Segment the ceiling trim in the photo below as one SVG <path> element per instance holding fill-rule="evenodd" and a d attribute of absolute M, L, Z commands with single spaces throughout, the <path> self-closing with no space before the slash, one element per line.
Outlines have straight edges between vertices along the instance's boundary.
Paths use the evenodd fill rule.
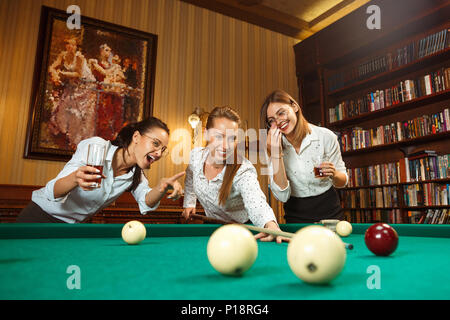
<path fill-rule="evenodd" d="M 355 1 L 356 0 L 343 0 L 343 1 L 326 11 L 314 19 L 309 22 L 309 26 L 310 28 L 324 20 L 334 14 L 338 12 Z"/>
<path fill-rule="evenodd" d="M 259 1 L 252 1 L 248 3 L 256 3 L 249 5 L 244 5 L 245 1 L 244 2 L 236 0 L 180 0 L 187 3 L 188 3 L 223 14 L 227 16 L 248 22 L 273 31 L 278 32 L 297 39 L 301 40 L 305 38 L 304 34 L 311 35 L 314 33 L 310 28 L 310 24 L 303 20 L 274 9 L 259 4 Z M 303 36 L 299 36 L 301 32 Z"/>

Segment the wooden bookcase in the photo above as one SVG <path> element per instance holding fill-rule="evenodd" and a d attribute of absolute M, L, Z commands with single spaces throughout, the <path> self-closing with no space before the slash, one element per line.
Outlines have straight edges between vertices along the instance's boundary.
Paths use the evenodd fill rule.
<path fill-rule="evenodd" d="M 329 128 L 340 136 L 356 128 L 367 130 L 428 115 L 437 114 L 450 107 L 450 84 L 444 89 L 375 110 L 351 115 L 339 120 L 331 120 L 330 111 L 342 102 L 361 99 L 370 93 L 390 88 L 406 80 L 414 80 L 436 71 L 450 68 L 450 50 L 449 46 L 450 28 L 450 3 L 446 1 L 400 0 L 379 0 L 371 2 L 295 46 L 296 70 L 299 88 L 299 99 L 304 115 L 311 123 Z M 447 131 L 415 137 L 354 150 L 341 150 L 347 168 L 359 168 L 400 161 L 409 153 L 419 150 L 435 150 L 438 155 L 450 154 L 450 127 Z M 384 188 L 395 188 L 397 196 L 397 204 L 390 207 L 344 207 L 348 219 L 354 222 L 373 222 L 381 220 L 386 222 L 411 223 L 409 216 L 411 211 L 420 211 L 426 213 L 428 209 L 450 209 L 450 205 L 408 206 L 405 202 L 405 193 L 408 185 L 417 184 L 424 185 L 428 183 L 450 185 L 450 169 L 449 176 L 444 179 L 376 185 L 368 185 L 342 189 L 341 197 L 345 198 L 346 192 Z M 369 30 L 365 24 L 369 16 L 365 11 L 370 4 L 379 6 L 381 14 L 381 29 Z M 438 45 L 442 39 L 437 35 L 433 39 L 429 35 L 436 34 L 444 29 L 448 29 L 446 42 L 439 50 Z M 397 210 L 395 220 L 386 213 L 383 218 L 374 214 L 376 210 L 390 211 Z M 419 49 L 429 48 L 428 55 L 423 54 L 419 55 Z M 384 197 L 393 197 L 391 193 Z"/>

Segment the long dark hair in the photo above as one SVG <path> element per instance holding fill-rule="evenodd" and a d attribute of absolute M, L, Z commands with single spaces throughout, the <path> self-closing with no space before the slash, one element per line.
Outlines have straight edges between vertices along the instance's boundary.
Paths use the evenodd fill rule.
<path fill-rule="evenodd" d="M 124 149 L 124 151 L 128 152 L 128 148 L 132 142 L 133 135 L 137 131 L 142 135 L 154 128 L 159 128 L 165 130 L 168 134 L 170 133 L 169 129 L 165 123 L 159 119 L 154 117 L 150 117 L 136 123 L 131 123 L 122 128 L 115 139 L 111 141 L 112 145 L 117 146 Z M 134 168 L 135 169 L 133 177 L 133 181 L 128 191 L 134 191 L 141 181 L 142 169 L 136 164 Z M 125 154 L 122 156 L 125 157 Z"/>
<path fill-rule="evenodd" d="M 234 160 L 232 164 L 227 163 L 223 179 L 222 185 L 219 192 L 219 204 L 224 205 L 230 193 L 232 185 L 233 180 L 237 172 L 240 167 L 242 162 L 238 160 L 237 150 L 234 150 Z M 226 106 L 222 107 L 217 107 L 212 110 L 208 117 L 206 125 L 206 129 L 211 129 L 214 125 L 214 120 L 218 118 L 225 118 L 231 121 L 236 122 L 239 126 L 241 122 L 239 114 L 234 110 L 229 107 Z"/>

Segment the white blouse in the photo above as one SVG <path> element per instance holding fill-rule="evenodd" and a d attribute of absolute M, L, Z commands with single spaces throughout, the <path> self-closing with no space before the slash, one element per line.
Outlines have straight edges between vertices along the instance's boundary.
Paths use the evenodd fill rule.
<path fill-rule="evenodd" d="M 134 168 L 124 175 L 114 177 L 112 165 L 112 161 L 114 154 L 118 147 L 111 144 L 111 142 L 98 137 L 94 137 L 82 141 L 78 144 L 77 149 L 70 160 L 56 178 L 48 182 L 46 186 L 32 193 L 32 201 L 41 207 L 44 211 L 58 219 L 68 223 L 74 223 L 81 222 L 112 203 L 124 192 L 131 186 L 134 172 Z M 89 191 L 85 191 L 78 186 L 69 192 L 66 196 L 58 198 L 54 198 L 54 185 L 56 181 L 70 174 L 75 171 L 80 167 L 86 165 L 88 146 L 91 143 L 107 144 L 107 153 L 103 173 L 107 179 L 102 179 L 100 188 L 94 189 Z M 141 178 L 141 182 L 132 193 L 138 204 L 141 213 L 144 214 L 149 211 L 153 211 L 159 206 L 159 202 L 153 207 L 147 206 L 145 199 L 146 195 L 151 189 L 148 185 L 148 181 L 142 172 Z"/>
<path fill-rule="evenodd" d="M 269 161 L 270 188 L 275 197 L 281 202 L 285 202 L 292 196 L 301 198 L 319 195 L 327 191 L 333 184 L 331 178 L 315 178 L 313 160 L 316 156 L 328 155 L 329 161 L 333 163 L 337 171 L 343 172 L 346 176 L 346 185 L 348 181 L 345 164 L 342 159 L 340 148 L 336 135 L 329 129 L 309 124 L 311 131 L 302 141 L 298 154 L 295 149 L 283 135 L 282 137 L 284 149 L 283 150 L 284 155 L 283 159 L 289 186 L 282 190 L 273 180 L 273 167 L 271 162 Z"/>
<path fill-rule="evenodd" d="M 245 223 L 250 219 L 253 224 L 259 227 L 264 227 L 267 222 L 272 221 L 277 222 L 272 209 L 267 203 L 265 195 L 261 190 L 257 176 L 256 169 L 248 159 L 244 159 L 233 180 L 229 196 L 224 206 L 219 205 L 219 194 L 223 179 L 226 167 L 212 180 L 208 180 L 204 174 L 203 167 L 209 153 L 209 148 L 196 148 L 191 151 L 189 165 L 186 171 L 185 181 L 184 208 L 195 207 L 197 198 L 205 211 L 205 214 L 210 217 L 227 221 L 233 220 L 240 223 Z"/>

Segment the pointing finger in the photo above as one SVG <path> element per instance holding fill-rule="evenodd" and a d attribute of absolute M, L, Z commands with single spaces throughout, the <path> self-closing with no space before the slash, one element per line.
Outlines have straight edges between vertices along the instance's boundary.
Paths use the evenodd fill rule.
<path fill-rule="evenodd" d="M 169 179 L 169 180 L 174 181 L 185 175 L 185 171 L 184 171 L 182 172 L 181 172 L 175 175 L 170 178 Z"/>

